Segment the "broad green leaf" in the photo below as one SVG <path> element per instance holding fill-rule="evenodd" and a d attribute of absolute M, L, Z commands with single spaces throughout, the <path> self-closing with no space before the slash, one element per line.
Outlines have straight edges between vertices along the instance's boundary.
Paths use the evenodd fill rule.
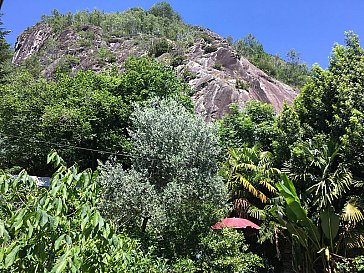
<path fill-rule="evenodd" d="M 59 249 L 61 242 L 62 244 L 62 239 L 63 241 L 65 237 L 64 233 L 63 235 L 59 236 L 55 242 L 54 245 L 55 250 L 57 251 Z"/>
<path fill-rule="evenodd" d="M 63 255 L 53 268 L 52 267 L 51 273 L 58 273 L 65 272 L 64 269 L 65 271 L 68 261 L 67 256 Z"/>
<path fill-rule="evenodd" d="M 20 249 L 20 245 L 16 245 L 8 255 L 6 256 L 5 261 L 5 266 L 6 268 L 9 267 L 13 264 Z"/>
<path fill-rule="evenodd" d="M 318 249 L 320 245 L 320 236 L 319 232 L 317 228 L 307 216 L 307 212 L 301 205 L 294 186 L 292 182 L 287 176 L 286 174 L 282 174 L 281 177 L 282 178 L 281 182 L 276 184 L 277 187 L 281 195 L 284 197 L 287 204 L 287 216 L 290 217 L 288 220 L 301 226 L 305 228 L 308 238 L 315 244 Z"/>
<path fill-rule="evenodd" d="M 49 221 L 49 216 L 44 210 L 40 210 L 41 212 L 42 218 L 41 216 L 40 225 L 42 228 L 46 223 L 47 225 L 48 219 Z"/>
<path fill-rule="evenodd" d="M 32 223 L 28 220 L 27 219 L 28 233 L 28 238 L 30 239 L 31 238 L 33 234 L 33 229 L 34 231 Z"/>
<path fill-rule="evenodd" d="M 26 208 L 24 208 L 20 210 L 16 216 L 15 220 L 14 218 L 14 224 L 13 222 L 12 228 L 16 229 L 14 230 L 16 231 L 21 228 L 21 227 L 23 224 L 24 218 L 23 220 L 25 213 L 26 215 Z"/>
<path fill-rule="evenodd" d="M 81 223 L 81 230 L 83 231 L 85 227 L 89 221 L 89 217 L 87 216 L 85 217 L 84 217 Z"/>
<path fill-rule="evenodd" d="M 6 243 L 10 238 L 8 231 L 6 229 L 4 221 L 0 220 L 0 238 L 3 238 Z"/>
<path fill-rule="evenodd" d="M 57 216 L 61 214 L 62 211 L 62 207 L 63 203 L 61 199 L 60 198 L 56 198 L 55 202 L 56 204 L 56 211 L 55 215 Z"/>
<path fill-rule="evenodd" d="M 328 208 L 320 214 L 321 226 L 324 234 L 331 244 L 332 247 L 333 245 L 333 241 L 334 239 L 337 235 L 339 229 L 340 219 L 340 215 L 336 214 L 332 208 Z"/>

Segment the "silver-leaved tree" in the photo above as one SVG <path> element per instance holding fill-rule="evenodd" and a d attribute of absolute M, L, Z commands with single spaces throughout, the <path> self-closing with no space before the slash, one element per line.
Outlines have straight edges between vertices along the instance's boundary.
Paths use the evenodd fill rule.
<path fill-rule="evenodd" d="M 215 127 L 206 123 L 177 102 L 171 99 L 153 99 L 146 106 L 137 105 L 132 117 L 132 127 L 129 131 L 132 143 L 131 156 L 133 164 L 131 170 L 124 171 L 120 164 L 108 163 L 101 167 L 101 174 L 99 178 L 105 189 L 103 208 L 105 214 L 117 221 L 125 228 L 132 228 L 139 227 L 138 231 L 152 236 L 163 251 L 163 255 L 171 257 L 179 255 L 187 255 L 195 253 L 199 240 L 198 235 L 208 230 L 210 225 L 217 219 L 219 209 L 223 208 L 226 198 L 226 194 L 223 183 L 217 175 L 217 162 L 220 150 L 218 144 L 218 139 Z"/>

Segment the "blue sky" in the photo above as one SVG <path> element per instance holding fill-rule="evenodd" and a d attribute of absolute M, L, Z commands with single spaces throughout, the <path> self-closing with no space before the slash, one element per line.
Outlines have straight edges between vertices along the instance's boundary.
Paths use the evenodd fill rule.
<path fill-rule="evenodd" d="M 184 1 L 170 0 L 169 2 L 175 10 L 181 14 L 186 23 L 207 27 L 225 37 L 231 35 L 235 38 L 242 38 L 251 32 L 262 43 L 267 52 L 284 56 L 292 48 L 301 53 L 301 58 L 310 65 L 316 62 L 323 67 L 327 67 L 328 57 L 335 42 L 343 44 L 345 31 L 352 30 L 360 36 L 360 41 L 364 41 L 364 0 L 307 0 L 303 1 L 271 0 L 206 0 Z M 13 31 L 8 37 L 9 43 L 14 44 L 17 36 L 25 29 L 39 21 L 42 14 L 49 14 L 54 8 L 63 13 L 69 11 L 73 12 L 85 9 L 91 10 L 95 8 L 106 11 L 122 11 L 132 7 L 141 7 L 147 10 L 158 1 L 154 0 L 137 1 L 131 0 L 44 0 L 27 1 L 20 0 L 5 0 L 2 8 L 4 27 Z"/>

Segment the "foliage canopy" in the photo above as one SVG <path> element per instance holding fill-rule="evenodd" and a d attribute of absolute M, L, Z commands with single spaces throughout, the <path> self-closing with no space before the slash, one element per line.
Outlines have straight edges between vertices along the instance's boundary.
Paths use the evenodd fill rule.
<path fill-rule="evenodd" d="M 74 77 L 67 74 L 58 74 L 55 80 L 49 81 L 34 78 L 28 72 L 21 72 L 14 76 L 10 83 L 1 86 L 2 99 L 0 103 L 0 132 L 3 143 L 3 149 L 0 154 L 1 162 L 1 169 L 16 165 L 27 168 L 31 172 L 40 175 L 49 174 L 49 169 L 45 168 L 42 160 L 51 148 L 58 148 L 61 155 L 69 163 L 77 162 L 81 167 L 89 167 L 96 168 L 96 159 L 104 160 L 112 154 L 123 154 L 129 148 L 126 129 L 130 124 L 129 117 L 133 110 L 132 103 L 146 100 L 155 96 L 162 97 L 172 96 L 191 108 L 191 99 L 185 95 L 188 91 L 188 87 L 178 79 L 172 69 L 159 64 L 149 58 L 130 58 L 125 64 L 125 72 L 120 74 L 110 72 L 98 73 L 90 71 L 80 71 Z"/>

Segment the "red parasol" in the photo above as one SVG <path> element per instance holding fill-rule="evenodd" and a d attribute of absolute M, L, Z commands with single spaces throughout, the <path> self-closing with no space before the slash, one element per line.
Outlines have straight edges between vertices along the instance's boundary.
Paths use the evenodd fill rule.
<path fill-rule="evenodd" d="M 260 229 L 260 227 L 254 223 L 249 220 L 242 218 L 225 218 L 218 222 L 212 226 L 210 227 L 213 229 L 221 229 L 226 227 L 233 228 L 238 228 L 236 229 L 242 228 L 246 228 L 248 227 L 256 229 Z"/>

